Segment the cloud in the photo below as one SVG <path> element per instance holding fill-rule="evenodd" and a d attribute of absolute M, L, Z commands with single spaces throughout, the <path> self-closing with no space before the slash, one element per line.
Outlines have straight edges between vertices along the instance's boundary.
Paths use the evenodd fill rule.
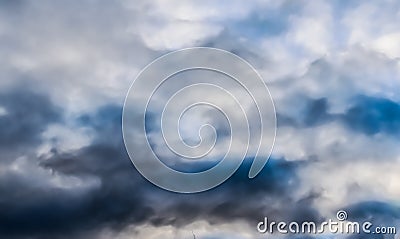
<path fill-rule="evenodd" d="M 388 227 L 397 227 L 398 223 L 400 220 L 400 208 L 384 202 L 374 201 L 365 201 L 347 207 L 347 211 L 350 212 L 350 216 L 349 220 L 358 222 L 362 223 L 368 221 L 373 224 L 370 229 L 371 231 L 375 231 L 377 227 Z M 365 238 L 386 238 L 386 235 L 382 234 L 367 234 L 362 232 L 361 235 Z M 355 238 L 355 236 L 350 236 L 347 238 Z"/>
<path fill-rule="evenodd" d="M 337 210 L 345 208 L 353 220 L 369 218 L 390 225 L 399 221 L 398 208 L 395 203 L 399 196 L 399 137 L 400 99 L 398 95 L 400 70 L 398 40 L 399 4 L 395 1 L 370 2 L 342 1 L 290 2 L 258 1 L 243 4 L 239 1 L 167 2 L 163 1 L 105 2 L 83 1 L 79 3 L 46 1 L 34 4 L 26 1 L 0 1 L 0 90 L 0 193 L 0 236 L 7 238 L 131 238 L 150 238 L 161 235 L 167 238 L 191 238 L 192 228 L 200 238 L 260 238 L 254 224 L 265 216 L 278 220 L 320 220 L 334 217 Z M 251 154 L 234 176 L 218 188 L 200 194 L 183 195 L 166 192 L 147 182 L 135 169 L 126 153 L 121 136 L 121 113 L 125 94 L 135 75 L 147 64 L 168 51 L 190 46 L 211 46 L 228 50 L 244 58 L 257 68 L 270 88 L 278 116 L 278 134 L 272 158 L 258 177 L 250 181 L 247 177 Z M 184 130 L 189 141 L 196 137 L 190 123 L 207 121 L 216 125 L 218 134 L 227 136 L 226 124 L 201 111 L 188 117 Z M 149 115 L 157 120 L 157 106 Z M 209 167 L 211 161 L 200 164 L 201 169 Z M 176 84 L 169 89 L 178 89 L 182 85 Z"/>
<path fill-rule="evenodd" d="M 0 93 L 0 105 L 3 112 L 0 117 L 0 127 L 1 131 L 0 138 L 0 149 L 9 153 L 16 152 L 20 150 L 28 149 L 39 143 L 41 133 L 51 124 L 58 122 L 62 122 L 62 117 L 61 108 L 53 104 L 46 96 L 27 90 L 22 87 L 16 87 L 8 91 Z M 7 160 L 7 156 L 3 155 L 3 160 Z"/>
<path fill-rule="evenodd" d="M 293 118 L 283 115 L 279 115 L 279 122 L 281 126 L 306 127 L 314 127 L 336 121 L 341 123 L 349 129 L 347 130 L 363 133 L 369 135 L 374 135 L 379 133 L 386 134 L 393 136 L 397 136 L 400 128 L 399 122 L 400 118 L 400 105 L 397 103 L 388 99 L 363 96 L 355 96 L 354 99 L 347 103 L 350 105 L 345 113 L 330 113 L 331 109 L 326 98 L 316 99 L 308 99 L 301 113 L 301 117 Z"/>
<path fill-rule="evenodd" d="M 383 99 L 368 97 L 360 97 L 359 103 L 349 109 L 347 113 L 343 118 L 348 127 L 354 130 L 365 132 L 367 134 L 376 134 L 380 132 L 385 133 L 391 135 L 397 136 L 400 129 L 400 105 L 397 103 L 387 99 Z"/>
<path fill-rule="evenodd" d="M 229 221 L 242 220 L 253 223 L 263 216 L 263 212 L 272 212 L 278 218 L 293 218 L 300 220 L 307 217 L 318 218 L 313 210 L 307 208 L 304 200 L 292 198 L 289 191 L 297 185 L 296 172 L 299 163 L 295 162 L 291 163 L 281 159 L 272 160 L 268 168 L 248 185 L 247 173 L 251 160 L 244 165 L 235 176 L 219 188 L 202 194 L 194 195 L 181 195 L 160 190 L 145 180 L 135 171 L 124 150 L 120 128 L 121 108 L 116 106 L 106 106 L 93 115 L 85 115 L 75 119 L 81 124 L 95 129 L 96 136 L 90 145 L 65 153 L 54 151 L 48 152 L 53 156 L 42 158 L 23 158 L 15 160 L 10 168 L 2 173 L 2 182 L 18 182 L 18 189 L 3 183 L 2 213 L 0 217 L 2 222 L 1 233 L 4 236 L 60 237 L 68 231 L 67 237 L 71 235 L 84 235 L 97 228 L 119 230 L 129 225 L 152 225 L 157 227 L 171 225 L 178 228 L 200 220 L 206 220 L 219 224 Z M 268 205 L 279 199 L 294 203 L 293 208 L 281 209 L 279 205 Z M 14 200 L 21 188 L 30 193 L 29 200 Z M 38 99 L 48 99 L 44 96 L 37 96 Z M 294 205 L 300 206 L 304 209 L 299 210 Z M 22 175 L 29 172 L 29 176 Z"/>
<path fill-rule="evenodd" d="M 73 204 L 78 197 L 83 203 L 90 192 L 99 185 L 100 181 L 93 177 L 76 177 L 59 174 L 38 166 L 40 160 L 36 154 L 36 149 L 43 141 L 42 134 L 50 125 L 63 122 L 63 115 L 59 107 L 55 106 L 46 95 L 25 90 L 17 88 L 8 92 L 0 94 L 0 103 L 8 113 L 0 117 L 1 139 L 1 162 L 2 166 L 0 172 L 0 190 L 2 194 L 0 219 L 1 223 L 0 230 L 2 235 L 14 236 L 27 235 L 31 232 L 40 233 L 51 233 L 52 227 L 43 227 L 39 220 L 30 220 L 41 218 L 53 223 L 52 226 L 59 226 L 66 229 L 67 225 L 57 225 L 57 218 L 61 215 L 66 218 L 76 211 L 71 208 L 78 208 L 82 205 Z M 51 208 L 58 208 L 57 212 Z"/>

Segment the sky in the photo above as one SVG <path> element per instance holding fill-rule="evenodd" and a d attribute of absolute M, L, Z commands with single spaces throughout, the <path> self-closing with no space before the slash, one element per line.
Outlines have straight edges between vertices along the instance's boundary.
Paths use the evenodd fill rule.
<path fill-rule="evenodd" d="M 0 0 L 0 238 L 14 239 L 110 239 L 151 239 L 155 238 L 176 239 L 193 238 L 192 232 L 200 239 L 259 239 L 267 236 L 257 232 L 256 224 L 266 216 L 277 221 L 322 221 L 336 218 L 337 210 L 346 210 L 351 221 L 371 220 L 377 225 L 400 226 L 400 23 L 400 2 L 395 0 L 277 1 L 262 0 L 246 1 L 183 1 L 171 0 L 103 1 L 93 0 L 71 1 L 52 1 Z M 198 46 L 219 48 L 234 53 L 249 62 L 259 73 L 268 87 L 275 105 L 277 125 L 275 144 L 268 163 L 255 179 L 247 178 L 252 159 L 251 154 L 234 175 L 220 186 L 205 192 L 193 194 L 178 194 L 158 188 L 141 176 L 130 160 L 123 141 L 121 125 L 124 100 L 130 86 L 141 70 L 156 58 L 175 50 Z M 198 125 L 210 119 L 206 109 L 183 121 L 182 130 L 189 140 L 197 140 Z M 210 161 L 189 166 L 170 157 L 165 163 L 182 169 L 204 169 L 222 154 L 217 150 Z M 349 235 L 274 235 L 268 238 L 357 238 Z M 157 106 L 167 97 L 160 93 L 146 123 L 156 128 L 157 122 L 150 120 L 161 116 Z M 151 142 L 159 154 L 169 155 L 150 126 L 149 133 Z M 223 139 L 227 132 L 224 120 L 217 117 L 211 120 Z M 362 238 L 393 238 L 393 235 L 362 235 Z M 178 89 L 182 85 L 172 84 L 170 89 Z M 148 155 L 139 154 L 144 160 Z"/>

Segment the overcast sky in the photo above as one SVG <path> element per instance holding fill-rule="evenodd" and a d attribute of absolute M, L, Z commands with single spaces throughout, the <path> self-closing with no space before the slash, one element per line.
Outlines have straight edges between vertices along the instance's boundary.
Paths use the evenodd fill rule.
<path fill-rule="evenodd" d="M 174 1 L 99 1 L 93 0 L 71 1 L 50 1 L 0 0 L 0 237 L 14 239 L 110 239 L 151 239 L 155 238 L 176 239 L 193 238 L 192 231 L 201 239 L 257 239 L 266 237 L 257 233 L 256 224 L 266 216 L 275 220 L 320 222 L 335 217 L 338 210 L 346 210 L 353 221 L 371 220 L 378 225 L 400 226 L 400 0 L 371 1 L 340 0 L 334 1 L 270 1 L 266 0 L 244 1 Z M 130 161 L 122 139 L 121 124 L 123 102 L 129 87 L 141 69 L 158 57 L 171 51 L 194 46 L 216 47 L 235 53 L 253 65 L 261 75 L 268 86 L 275 104 L 278 125 L 275 146 L 264 170 L 254 179 L 247 179 L 251 158 L 247 159 L 235 174 L 221 186 L 203 193 L 186 195 L 173 193 L 157 188 L 141 176 Z M 300 238 L 347 238 L 342 236 L 320 235 Z M 293 235 L 274 235 L 269 238 L 294 238 Z M 201 121 L 202 114 L 195 115 L 189 122 Z M 363 238 L 386 238 L 378 235 L 363 235 Z M 217 129 L 224 133 L 224 126 L 217 124 Z M 191 125 L 182 128 L 191 133 Z"/>

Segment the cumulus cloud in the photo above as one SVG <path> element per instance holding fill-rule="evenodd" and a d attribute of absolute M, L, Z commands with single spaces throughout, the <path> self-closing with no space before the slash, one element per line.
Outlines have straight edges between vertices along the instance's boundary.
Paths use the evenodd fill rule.
<path fill-rule="evenodd" d="M 275 220 L 316 221 L 333 218 L 338 209 L 348 210 L 350 220 L 359 221 L 370 219 L 379 224 L 392 226 L 400 221 L 399 207 L 396 203 L 400 195 L 399 187 L 400 153 L 398 148 L 400 127 L 400 100 L 398 92 L 400 79 L 399 20 L 400 5 L 395 1 L 367 2 L 345 1 L 281 1 L 256 1 L 249 3 L 238 1 L 172 1 L 98 2 L 94 1 L 68 2 L 41 1 L 36 3 L 24 1 L 0 1 L 0 182 L 0 236 L 6 238 L 159 238 L 192 238 L 192 229 L 197 238 L 262 238 L 256 231 L 255 224 L 265 216 Z M 239 55 L 256 67 L 268 85 L 275 103 L 278 120 L 278 132 L 272 157 L 260 175 L 250 181 L 247 176 L 252 159 L 250 154 L 235 175 L 219 187 L 201 194 L 183 195 L 163 191 L 145 180 L 132 165 L 124 147 L 121 130 L 122 106 L 127 89 L 138 72 L 151 61 L 169 51 L 190 46 L 209 46 L 222 48 Z M 209 122 L 215 125 L 220 136 L 227 136 L 226 124 L 207 110 L 188 116 L 182 129 L 187 141 L 196 142 L 198 135 L 193 126 L 196 122 Z M 177 83 L 165 89 L 167 93 L 156 99 L 148 123 L 155 134 L 159 104 L 168 93 L 183 86 Z M 186 85 L 204 77 L 200 75 L 187 80 Z M 200 168 L 209 167 L 213 162 L 201 162 Z M 159 147 L 159 153 L 166 153 L 166 148 Z M 183 170 L 191 165 L 182 163 Z M 287 235 L 273 235 L 284 239 Z M 239 90 L 233 84 L 231 90 Z"/>

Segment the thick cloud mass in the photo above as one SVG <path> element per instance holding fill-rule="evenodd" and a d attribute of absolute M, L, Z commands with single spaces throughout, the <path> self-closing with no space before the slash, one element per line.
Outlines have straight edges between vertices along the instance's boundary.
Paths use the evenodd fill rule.
<path fill-rule="evenodd" d="M 3 113 L 0 119 L 1 136 L 0 137 L 0 146 L 5 150 L 11 150 L 15 147 L 27 147 L 37 145 L 40 139 L 40 135 L 46 128 L 49 124 L 61 121 L 61 109 L 57 107 L 45 96 L 31 92 L 21 87 L 21 89 L 12 89 L 0 95 L 0 103 Z"/>
<path fill-rule="evenodd" d="M 125 1 L 19 1 L 0 0 L 0 238 L 30 239 L 79 238 L 99 239 L 120 238 L 193 238 L 192 231 L 200 239 L 249 238 L 359 238 L 393 238 L 393 235 L 279 235 L 260 235 L 256 229 L 257 222 L 267 216 L 271 221 L 322 221 L 336 218 L 337 210 L 346 210 L 350 221 L 371 221 L 376 226 L 398 226 L 400 222 L 400 93 L 400 24 L 400 4 L 396 1 L 251 1 L 137 1 L 129 3 Z M 191 46 L 206 46 L 222 48 L 243 57 L 258 70 L 269 87 L 276 107 L 278 128 L 275 146 L 268 164 L 254 180 L 246 178 L 253 158 L 249 156 L 232 178 L 216 188 L 203 193 L 188 195 L 167 192 L 151 184 L 138 173 L 128 157 L 122 140 L 121 123 L 123 101 L 131 82 L 141 69 L 157 57 L 169 51 Z M 191 114 L 182 129 L 189 142 L 198 140 L 192 125 L 207 119 L 215 125 L 221 140 L 230 136 L 224 121 L 216 117 L 210 120 L 208 114 Z M 149 133 L 156 131 L 159 104 L 166 97 L 161 95 L 153 101 L 155 106 L 146 119 Z M 151 143 L 160 155 L 171 155 L 153 133 Z M 185 170 L 193 170 L 193 163 L 177 161 L 173 156 L 169 163 Z M 216 161 L 205 161 L 196 165 L 203 169 L 212 166 Z M 179 89 L 179 80 L 165 90 Z"/>

